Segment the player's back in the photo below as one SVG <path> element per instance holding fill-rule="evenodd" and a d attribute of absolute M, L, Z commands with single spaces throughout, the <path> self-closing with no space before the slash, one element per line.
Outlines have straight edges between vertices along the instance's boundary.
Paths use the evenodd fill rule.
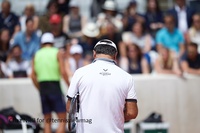
<path fill-rule="evenodd" d="M 85 119 L 85 121 L 78 124 L 77 132 L 82 132 L 87 131 L 87 133 L 93 132 L 98 133 L 107 132 L 112 133 L 119 133 L 123 132 L 124 120 L 124 115 L 123 111 L 126 97 L 127 97 L 129 89 L 129 85 L 133 82 L 131 75 L 130 75 L 114 64 L 114 62 L 110 60 L 100 59 L 89 65 L 82 68 L 77 71 L 78 78 L 79 80 L 78 85 L 80 96 L 80 114 L 79 119 Z M 90 120 L 91 118 L 92 124 L 87 123 L 87 120 Z"/>

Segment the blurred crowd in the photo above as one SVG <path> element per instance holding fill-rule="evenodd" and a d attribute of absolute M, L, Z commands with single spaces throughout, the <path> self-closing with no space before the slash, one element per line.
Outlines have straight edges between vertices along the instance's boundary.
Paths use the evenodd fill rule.
<path fill-rule="evenodd" d="M 31 73 L 31 63 L 35 53 L 41 47 L 40 38 L 43 33 L 49 32 L 54 35 L 54 47 L 55 47 L 63 51 L 63 59 L 66 71 L 70 77 L 72 76 L 76 69 L 77 69 L 92 62 L 93 58 L 93 48 L 97 41 L 101 39 L 110 39 L 117 45 L 118 51 L 118 57 L 117 62 L 118 66 L 131 74 L 148 74 L 155 73 L 174 74 L 181 77 L 184 72 L 193 74 L 200 75 L 200 13 L 187 5 L 185 0 L 175 0 L 174 6 L 166 11 L 160 9 L 158 0 L 146 0 L 147 4 L 145 14 L 141 14 L 137 12 L 137 1 L 131 0 L 130 1 L 127 7 L 123 12 L 119 12 L 115 0 L 93 0 L 90 10 L 91 10 L 91 18 L 88 18 L 80 14 L 80 6 L 77 0 L 50 0 L 45 14 L 40 16 L 36 15 L 34 5 L 29 4 L 25 7 L 24 12 L 21 16 L 17 16 L 14 12 L 11 12 L 11 2 L 4 0 L 1 5 L 0 20 L 0 78 L 7 78 L 28 77 Z"/>

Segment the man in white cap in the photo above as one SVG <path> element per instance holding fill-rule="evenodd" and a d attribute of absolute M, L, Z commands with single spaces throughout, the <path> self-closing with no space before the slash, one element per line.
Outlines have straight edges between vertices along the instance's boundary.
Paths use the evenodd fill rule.
<path fill-rule="evenodd" d="M 61 89 L 60 85 L 61 75 L 68 86 L 69 84 L 68 76 L 66 73 L 64 68 L 62 52 L 58 50 L 59 49 L 53 47 L 54 39 L 53 34 L 49 33 L 44 33 L 41 39 L 42 48 L 36 52 L 35 56 L 33 60 L 32 73 L 32 77 L 31 75 L 34 84 L 38 89 L 40 93 L 42 107 L 42 111 L 44 115 L 44 133 L 51 133 L 51 125 L 52 119 L 51 113 L 54 111 L 57 115 L 60 121 L 56 133 L 65 133 L 65 127 L 66 113 L 65 102 Z"/>
<path fill-rule="evenodd" d="M 117 66 L 115 62 L 117 54 L 117 48 L 115 44 L 109 40 L 105 39 L 99 41 L 94 47 L 93 55 L 95 59 L 92 64 L 88 65 L 77 70 L 72 78 L 68 93 L 67 111 L 69 111 L 71 100 L 77 92 L 79 92 L 80 110 L 79 110 L 77 127 L 76 132 L 79 133 L 124 133 L 124 121 L 128 121 L 132 119 L 136 118 L 138 113 L 136 91 L 135 93 L 133 77 L 127 73 Z"/>

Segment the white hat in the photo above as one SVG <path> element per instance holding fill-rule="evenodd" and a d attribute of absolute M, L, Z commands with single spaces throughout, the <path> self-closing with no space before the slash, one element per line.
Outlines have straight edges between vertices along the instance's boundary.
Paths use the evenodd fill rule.
<path fill-rule="evenodd" d="M 115 43 L 110 40 L 106 39 L 102 39 L 104 40 L 101 40 L 98 42 L 97 43 L 94 47 L 94 48 L 99 45 L 108 45 L 114 47 L 116 50 L 117 52 L 117 48 Z"/>
<path fill-rule="evenodd" d="M 82 47 L 78 44 L 75 44 L 71 46 L 70 50 L 70 54 L 73 54 L 71 55 L 76 54 L 82 54 L 83 52 L 83 51 Z"/>
<path fill-rule="evenodd" d="M 54 37 L 52 33 L 44 33 L 41 38 L 41 42 L 42 44 L 47 43 L 52 43 L 53 45 L 54 41 Z"/>
<path fill-rule="evenodd" d="M 92 37 L 97 37 L 99 34 L 99 30 L 98 26 L 94 23 L 91 22 L 89 23 L 83 28 L 82 32 L 85 36 Z"/>
<path fill-rule="evenodd" d="M 117 10 L 117 6 L 115 2 L 112 0 L 107 0 L 104 2 L 103 9 L 107 10 L 116 11 Z"/>
<path fill-rule="evenodd" d="M 79 7 L 79 5 L 77 1 L 78 0 L 71 0 L 69 4 L 69 7 Z"/>

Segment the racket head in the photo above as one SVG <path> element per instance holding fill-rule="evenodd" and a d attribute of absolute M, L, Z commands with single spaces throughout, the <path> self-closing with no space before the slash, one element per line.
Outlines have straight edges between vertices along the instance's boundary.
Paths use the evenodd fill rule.
<path fill-rule="evenodd" d="M 76 123 L 77 115 L 76 117 L 77 109 L 77 95 L 75 95 L 71 100 L 71 102 L 69 112 L 69 118 L 68 127 L 69 131 L 75 131 L 76 127 Z"/>

